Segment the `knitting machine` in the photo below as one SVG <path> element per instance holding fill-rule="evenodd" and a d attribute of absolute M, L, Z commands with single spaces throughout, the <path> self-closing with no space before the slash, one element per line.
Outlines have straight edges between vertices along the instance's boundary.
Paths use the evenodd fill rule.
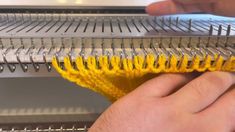
<path fill-rule="evenodd" d="M 39 3 L 32 1 L 13 1 L 0 2 L 0 78 L 39 77 L 54 77 L 62 75 L 65 78 L 83 87 L 89 88 L 104 95 L 113 101 L 121 97 L 132 90 L 145 81 L 153 77 L 158 73 L 177 72 L 191 72 L 196 71 L 200 72 L 221 70 L 235 72 L 235 19 L 231 18 L 200 14 L 186 15 L 160 16 L 148 16 L 144 10 L 144 6 L 153 1 L 121 2 L 118 4 L 112 1 L 92 3 L 92 0 L 84 2 L 79 0 L 75 1 L 57 0 L 59 1 L 46 1 Z M 85 131 L 98 116 L 101 111 L 94 111 L 85 117 L 77 114 L 50 115 L 36 115 L 20 116 L 16 114 L 13 116 L 1 115 L 5 120 L 0 120 L 0 124 L 2 130 L 43 131 Z M 120 82 L 123 82 L 126 86 L 124 89 Z"/>

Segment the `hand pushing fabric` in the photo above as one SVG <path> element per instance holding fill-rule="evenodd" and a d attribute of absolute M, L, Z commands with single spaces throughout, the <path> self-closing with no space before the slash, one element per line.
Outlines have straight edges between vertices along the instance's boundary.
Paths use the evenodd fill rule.
<path fill-rule="evenodd" d="M 218 15 L 231 16 L 235 16 L 235 10 L 234 6 L 235 4 L 235 0 L 165 0 L 167 1 L 157 2 L 152 4 L 147 7 L 146 10 L 150 15 L 161 15 L 176 14 L 198 12 L 202 12 L 214 14 Z"/>
<path fill-rule="evenodd" d="M 104 112 L 91 128 L 89 132 L 233 132 L 235 129 L 235 91 L 234 87 L 230 87 L 235 83 L 235 76 L 233 73 L 217 72 L 208 72 L 196 78 L 191 74 L 164 74 L 147 82 L 126 96 L 117 101 L 109 108 Z"/>
<path fill-rule="evenodd" d="M 235 73 L 219 72 L 208 72 L 196 77 L 194 74 L 164 74 L 146 82 L 129 94 L 117 101 L 102 114 L 89 131 L 92 132 L 231 132 L 235 131 Z M 198 12 L 204 12 L 229 16 L 235 16 L 235 0 L 170 0 L 166 1 L 154 3 L 147 7 L 147 12 L 152 15 L 162 15 L 179 13 Z"/>

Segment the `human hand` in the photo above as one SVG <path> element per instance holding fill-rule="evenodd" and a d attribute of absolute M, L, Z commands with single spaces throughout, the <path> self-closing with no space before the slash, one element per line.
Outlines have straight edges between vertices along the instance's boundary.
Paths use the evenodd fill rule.
<path fill-rule="evenodd" d="M 174 132 L 230 132 L 235 130 L 235 89 L 232 89 L 232 86 L 235 82 L 235 77 L 234 73 L 218 72 L 209 72 L 203 74 L 195 79 L 191 74 L 184 75 L 182 74 L 165 74 L 148 81 L 126 96 L 117 101 L 102 114 L 89 130 L 91 132 L 157 132 L 155 131 Z"/>
<path fill-rule="evenodd" d="M 235 10 L 234 6 L 235 4 L 235 0 L 164 0 L 166 1 L 156 2 L 154 3 L 149 5 L 146 9 L 147 13 L 148 13 L 151 15 L 160 15 L 177 14 L 186 13 L 199 12 L 203 12 L 220 15 L 229 16 L 235 16 Z"/>

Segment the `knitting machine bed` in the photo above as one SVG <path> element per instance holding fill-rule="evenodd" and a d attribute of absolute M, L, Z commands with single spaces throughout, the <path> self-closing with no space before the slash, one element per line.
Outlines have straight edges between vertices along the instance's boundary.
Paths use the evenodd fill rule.
<path fill-rule="evenodd" d="M 235 35 L 235 19 L 211 16 L 204 16 L 204 20 L 200 15 L 191 15 L 191 19 L 184 16 L 178 17 L 179 16 L 165 17 L 152 17 L 142 14 L 136 14 L 138 15 L 130 14 L 63 14 L 31 14 L 27 13 L 17 14 L 13 13 L 11 14 L 0 14 L 0 28 L 1 38 L 46 38 L 50 37 L 57 38 L 76 37 L 101 38 L 106 38 L 139 37 L 139 38 L 144 37 L 171 36 L 189 36 L 226 35 L 228 26 L 230 25 L 230 35 Z M 210 31 L 211 26 L 213 26 L 213 30 Z"/>
<path fill-rule="evenodd" d="M 45 132 L 51 130 L 51 132 L 69 132 L 86 131 L 90 126 L 104 110 L 108 107 L 110 103 L 103 97 L 93 92 L 83 88 L 79 88 L 79 87 L 61 78 L 54 77 L 52 78 L 47 77 L 45 78 L 1 78 L 0 81 L 1 86 L 0 87 L 1 92 L 0 95 L 0 131 L 5 132 L 3 131 L 14 132 L 14 131 L 21 132 L 37 132 L 41 131 Z"/>
<path fill-rule="evenodd" d="M 144 56 L 150 53 L 154 54 L 165 53 L 169 58 L 171 54 L 176 54 L 181 53 L 189 55 L 189 60 L 193 60 L 193 54 L 209 54 L 218 53 L 226 59 L 234 55 L 235 36 L 235 18 L 230 18 L 220 17 L 209 15 L 182 15 L 176 16 L 154 17 L 148 16 L 144 14 L 82 14 L 70 13 L 66 14 L 56 13 L 46 13 L 42 14 L 38 13 L 6 13 L 0 15 L 0 65 L 1 77 L 37 76 L 55 76 L 59 75 L 53 71 L 51 64 L 52 58 L 56 56 L 57 60 L 62 62 L 64 57 L 70 56 L 72 62 L 78 55 L 86 58 L 92 55 L 97 57 L 105 55 L 110 56 L 120 56 L 130 58 L 134 55 L 140 55 Z"/>
<path fill-rule="evenodd" d="M 227 60 L 234 55 L 235 37 L 235 18 L 220 17 L 209 15 L 181 15 L 158 17 L 149 16 L 144 13 L 144 6 L 151 2 L 150 0 L 124 1 L 126 2 L 103 0 L 99 2 L 91 0 L 80 3 L 71 3 L 72 1 L 66 1 L 66 3 L 60 3 L 56 0 L 45 1 L 33 1 L 29 0 L 25 1 L 12 0 L 1 2 L 0 7 L 0 78 L 2 98 L 0 102 L 0 131 L 28 131 L 32 132 L 45 131 L 58 131 L 62 132 L 71 131 L 86 131 L 99 115 L 109 104 L 104 98 L 92 92 L 85 89 L 79 89 L 72 84 L 61 78 L 32 78 L 35 77 L 54 77 L 59 75 L 52 66 L 52 58 L 56 58 L 62 68 L 63 66 L 63 58 L 69 56 L 73 62 L 78 57 L 88 58 L 90 56 L 98 57 L 103 55 L 108 57 L 119 56 L 122 58 L 131 58 L 136 55 L 145 56 L 150 53 L 156 56 L 163 53 L 170 59 L 173 54 L 177 54 L 179 65 L 181 55 L 189 55 L 189 61 L 193 61 L 195 53 L 196 55 L 218 54 Z M 88 7 L 88 6 L 106 3 L 106 7 Z M 6 104 L 4 98 L 9 99 Z M 200 62 L 204 61 L 202 56 Z M 211 58 L 215 62 L 218 60 Z M 145 1 L 145 5 L 141 4 Z"/>

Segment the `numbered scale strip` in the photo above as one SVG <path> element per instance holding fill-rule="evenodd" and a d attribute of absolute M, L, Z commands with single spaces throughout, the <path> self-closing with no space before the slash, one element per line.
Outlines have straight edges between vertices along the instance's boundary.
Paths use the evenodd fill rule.
<path fill-rule="evenodd" d="M 82 126 L 81 123 L 47 123 L 36 123 L 38 124 L 32 123 L 25 123 L 23 124 L 8 124 L 4 125 L 0 128 L 0 132 L 19 132 L 87 132 L 92 123 L 87 123 L 86 125 L 84 122 Z"/>
<path fill-rule="evenodd" d="M 77 128 L 78 127 L 65 128 L 62 126 L 58 128 L 49 127 L 47 128 L 35 127 L 37 128 L 31 128 L 25 127 L 24 129 L 20 129 L 14 128 L 15 127 L 5 130 L 7 129 L 0 129 L 0 132 L 17 132 L 15 131 L 22 132 L 87 132 L 88 130 L 88 128 L 86 126 Z"/>

